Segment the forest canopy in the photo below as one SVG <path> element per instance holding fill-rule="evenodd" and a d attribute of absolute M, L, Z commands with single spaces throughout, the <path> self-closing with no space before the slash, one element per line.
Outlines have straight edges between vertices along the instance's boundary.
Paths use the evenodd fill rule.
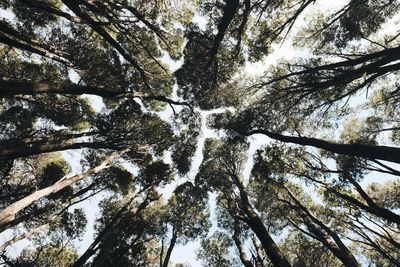
<path fill-rule="evenodd" d="M 199 1 L 181 0 L 0 0 L 0 266 L 175 266 L 311 267 L 358 266 L 384 267 L 400 266 L 400 0 L 209 0 Z"/>

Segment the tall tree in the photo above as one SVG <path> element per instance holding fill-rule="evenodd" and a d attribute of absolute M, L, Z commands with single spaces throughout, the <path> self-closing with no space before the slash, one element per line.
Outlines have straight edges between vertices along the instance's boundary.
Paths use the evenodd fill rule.
<path fill-rule="evenodd" d="M 199 242 L 198 259 L 209 266 L 361 266 L 399 266 L 400 223 L 398 186 L 400 155 L 399 29 L 396 21 L 400 11 L 400 2 L 395 0 L 354 0 L 344 1 L 300 0 L 222 0 L 210 1 L 140 0 L 0 0 L 0 229 L 10 235 L 0 234 L 0 263 L 12 266 L 172 266 L 180 253 L 179 248 Z M 94 228 L 95 235 L 82 243 L 84 230 Z M 269 144 L 260 148 L 259 138 Z M 21 248 L 21 253 L 12 253 L 14 247 Z"/>

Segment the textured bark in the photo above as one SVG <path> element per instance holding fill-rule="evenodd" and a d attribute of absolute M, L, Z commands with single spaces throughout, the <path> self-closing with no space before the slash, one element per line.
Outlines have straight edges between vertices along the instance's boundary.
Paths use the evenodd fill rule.
<path fill-rule="evenodd" d="M 104 144 L 89 142 L 79 142 L 73 143 L 67 142 L 63 143 L 54 142 L 56 143 L 36 143 L 26 144 L 22 145 L 17 143 L 15 147 L 10 147 L 10 144 L 5 147 L 1 147 L 0 154 L 0 158 L 5 158 L 10 159 L 22 157 L 26 157 L 31 155 L 35 155 L 43 153 L 68 150 L 71 149 L 94 148 L 100 149 L 108 147 Z"/>
<path fill-rule="evenodd" d="M 105 98 L 138 98 L 146 100 L 155 100 L 165 102 L 172 105 L 183 105 L 193 109 L 187 102 L 176 101 L 161 95 L 156 95 L 151 93 L 135 92 L 125 92 L 119 88 L 110 88 L 90 86 L 85 86 L 70 84 L 60 84 L 49 82 L 35 82 L 20 80 L 10 80 L 0 79 L 0 97 L 14 96 L 21 94 L 25 95 L 48 94 L 68 94 L 75 95 L 90 94 L 99 96 Z"/>
<path fill-rule="evenodd" d="M 45 224 L 31 230 L 20 235 L 16 236 L 2 244 L 0 247 L 0 253 L 4 251 L 9 246 L 14 244 L 23 239 L 31 237 L 43 231 L 50 225 L 47 224 Z"/>
<path fill-rule="evenodd" d="M 234 229 L 234 233 L 232 237 L 238 250 L 240 259 L 242 263 L 245 267 L 253 267 L 253 265 L 250 260 L 247 256 L 246 251 L 245 253 L 245 248 L 240 239 L 240 227 L 237 221 L 235 221 Z"/>
<path fill-rule="evenodd" d="M 240 194 L 240 198 L 242 211 L 246 214 L 246 222 L 252 230 L 257 236 L 261 243 L 266 254 L 274 266 L 279 267 L 291 267 L 291 265 L 274 241 L 268 232 L 264 224 L 261 219 L 255 211 L 249 201 L 247 193 L 244 188 L 238 177 L 234 176 L 233 178 L 237 187 L 238 187 Z"/>
<path fill-rule="evenodd" d="M 177 237 L 176 231 L 173 228 L 173 234 L 168 248 L 164 259 L 161 267 L 168 267 L 168 264 L 174 247 L 176 243 Z"/>
<path fill-rule="evenodd" d="M 54 184 L 45 188 L 39 190 L 27 196 L 22 199 L 15 202 L 0 212 L 0 228 L 14 220 L 17 214 L 25 208 L 32 204 L 36 201 L 44 197 L 49 196 L 56 193 L 65 188 L 70 186 L 74 183 L 87 177 L 110 167 L 111 161 L 121 155 L 127 152 L 129 150 L 125 150 L 121 152 L 115 152 L 99 165 L 98 166 L 80 174 L 67 178 L 68 177 L 63 177 Z"/>
<path fill-rule="evenodd" d="M 303 218 L 304 222 L 308 228 L 313 234 L 319 238 L 319 241 L 325 245 L 343 264 L 344 266 L 351 267 L 356 267 L 360 266 L 354 256 L 346 246 L 341 239 L 338 234 L 318 219 L 304 206 L 300 202 L 289 189 L 285 187 L 290 197 L 295 203 L 293 207 L 300 213 Z"/>
<path fill-rule="evenodd" d="M 261 130 L 255 130 L 243 133 L 239 131 L 238 132 L 247 136 L 255 134 L 262 134 L 267 136 L 272 139 L 287 143 L 291 143 L 319 148 L 328 151 L 338 154 L 341 154 L 351 156 L 362 157 L 368 159 L 378 159 L 396 163 L 400 163 L 400 148 L 395 147 L 383 146 L 378 146 L 359 144 L 343 144 L 326 141 L 321 139 L 304 137 L 289 136 L 271 132 L 270 131 L 259 129 Z"/>
<path fill-rule="evenodd" d="M 116 214 L 106 226 L 100 232 L 95 239 L 86 250 L 76 261 L 71 267 L 79 267 L 84 266 L 87 260 L 91 257 L 100 249 L 102 242 L 106 242 L 109 234 L 112 229 L 118 222 L 123 214 L 128 211 L 134 199 L 138 196 L 136 194 L 130 198 L 126 203 Z M 151 202 L 156 200 L 151 198 L 148 194 L 144 200 L 138 207 L 134 213 L 135 215 L 144 210 Z M 150 193 L 153 187 L 153 186 L 148 189 Z"/>

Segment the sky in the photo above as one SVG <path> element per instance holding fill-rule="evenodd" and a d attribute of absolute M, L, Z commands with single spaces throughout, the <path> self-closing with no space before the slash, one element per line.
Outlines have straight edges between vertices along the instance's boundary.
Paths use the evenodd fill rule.
<path fill-rule="evenodd" d="M 245 70 L 248 74 L 256 76 L 262 74 L 268 65 L 276 63 L 279 59 L 284 58 L 288 59 L 294 56 L 295 52 L 289 39 L 285 43 L 273 45 L 274 52 L 266 57 L 263 61 L 246 65 Z M 97 206 L 101 196 L 97 196 L 81 204 L 74 206 L 74 208 L 82 207 L 87 211 L 88 225 L 82 241 L 80 245 L 79 252 L 83 252 L 90 244 L 93 240 L 94 232 L 93 226 L 96 218 L 99 214 L 99 210 Z M 191 170 L 187 179 L 193 179 L 202 161 L 202 152 L 204 145 L 204 139 L 219 136 L 216 132 L 208 128 L 205 122 L 208 115 L 213 113 L 224 112 L 225 110 L 220 109 L 206 112 L 201 112 L 202 122 L 202 128 Z M 202 266 L 196 259 L 196 251 L 199 246 L 199 242 L 190 242 L 184 246 L 177 246 L 172 253 L 171 260 L 174 262 L 185 262 L 190 263 L 192 267 Z M 79 163 L 81 156 L 79 151 L 67 151 L 62 153 L 65 158 L 70 164 L 72 168 L 70 175 L 73 175 L 81 171 Z M 264 144 L 268 144 L 268 138 L 261 135 L 251 137 L 249 153 L 251 155 Z M 83 95 L 83 97 L 88 99 L 97 112 L 105 112 L 105 106 L 101 97 L 90 95 Z M 161 60 L 169 66 L 172 72 L 176 70 L 183 64 L 183 58 L 177 61 L 173 61 L 167 53 L 163 53 Z M 7 249 L 17 254 L 30 243 L 26 241 L 21 241 Z M 193 22 L 197 23 L 200 29 L 204 29 L 207 21 L 204 17 L 194 14 Z M 173 183 L 162 190 L 165 200 L 171 194 L 177 184 Z M 158 114 L 167 121 L 171 120 L 172 111 L 169 107 L 164 111 Z M 250 156 L 248 162 L 245 166 L 244 176 L 248 177 L 253 163 Z M 8 11 L 0 10 L 0 17 L 12 20 L 14 15 Z M 0 243 L 13 236 L 12 231 L 7 231 L 0 235 Z M 72 81 L 77 82 L 79 79 L 78 75 L 71 69 L 69 75 Z M 338 4 L 346 1 L 340 0 L 338 1 L 326 1 L 320 6 L 325 6 L 327 2 Z M 175 89 L 172 98 L 177 99 L 176 90 L 177 88 L 175 84 Z M 210 200 L 211 209 L 215 206 L 214 202 Z M 180 179 L 179 183 L 185 182 Z"/>
<path fill-rule="evenodd" d="M 274 64 L 281 59 L 289 59 L 297 55 L 299 51 L 294 49 L 289 37 L 283 44 L 277 44 L 273 46 L 274 52 L 261 61 L 256 63 L 247 63 L 245 66 L 246 73 L 254 76 L 261 75 L 270 64 Z M 210 111 L 201 111 L 202 125 L 201 133 L 190 172 L 187 179 L 193 179 L 202 161 L 202 152 L 204 145 L 204 139 L 212 137 L 218 137 L 218 133 L 207 127 L 206 122 L 207 116 L 213 113 L 225 112 L 224 108 Z M 193 267 L 201 266 L 201 264 L 196 258 L 196 251 L 199 246 L 199 241 L 191 242 L 184 246 L 177 245 L 173 251 L 171 257 L 172 262 L 179 263 L 188 263 Z M 82 242 L 79 251 L 83 252 L 91 242 L 94 234 L 93 227 L 96 218 L 99 214 L 99 210 L 97 206 L 100 197 L 96 197 L 80 205 L 88 212 L 88 226 Z M 250 138 L 249 159 L 245 167 L 244 174 L 245 180 L 249 176 L 252 166 L 252 156 L 256 150 L 269 142 L 268 138 L 262 135 L 255 135 Z M 309 8 L 310 13 L 305 13 L 305 17 L 309 16 L 314 8 L 319 8 L 328 11 L 339 8 L 349 0 L 340 0 L 330 1 L 322 0 L 315 3 L 314 7 Z M 68 151 L 63 153 L 64 156 L 71 164 L 73 171 L 71 175 L 80 171 L 79 164 L 79 152 Z M 88 98 L 97 112 L 104 112 L 105 106 L 100 97 L 86 95 L 84 97 Z M 183 59 L 176 61 L 171 60 L 165 52 L 161 59 L 170 66 L 171 71 L 178 69 L 183 64 Z M 30 243 L 26 241 L 19 241 L 16 245 L 9 248 L 9 250 L 17 253 Z M 173 183 L 161 190 L 166 200 L 178 183 Z M 171 120 L 172 111 L 169 107 L 164 111 L 158 114 L 167 121 Z M 201 29 L 205 27 L 206 19 L 196 14 L 193 20 L 198 23 Z M 0 244 L 12 236 L 12 234 L 9 230 L 0 235 Z M 375 176 L 370 175 L 362 182 L 365 184 L 376 181 Z M 0 11 L 0 17 L 12 18 L 10 14 Z M 391 176 L 380 176 L 380 181 L 391 179 Z M 215 231 L 215 214 L 212 213 L 213 228 Z M 215 201 L 210 200 L 211 210 L 215 208 Z M 76 79 L 76 74 L 71 71 L 70 76 L 72 80 Z M 301 18 L 296 25 L 299 27 L 304 23 Z M 176 90 L 176 84 L 172 98 L 177 99 Z M 386 31 L 391 31 L 391 28 L 385 28 Z M 185 181 L 180 179 L 179 184 Z M 166 161 L 169 160 L 167 155 Z"/>

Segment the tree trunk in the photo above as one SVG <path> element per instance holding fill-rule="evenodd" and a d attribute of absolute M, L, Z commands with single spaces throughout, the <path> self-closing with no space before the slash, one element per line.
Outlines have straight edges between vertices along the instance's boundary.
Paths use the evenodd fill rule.
<path fill-rule="evenodd" d="M 19 241 L 33 236 L 41 232 L 47 228 L 49 226 L 48 223 L 47 223 L 40 226 L 22 234 L 14 237 L 11 239 L 7 241 L 2 245 L 0 247 L 0 253 L 4 251 L 9 246 Z"/>
<path fill-rule="evenodd" d="M 306 146 L 310 146 L 318 148 L 329 151 L 334 153 L 352 156 L 361 157 L 368 159 L 378 159 L 396 163 L 400 163 L 400 148 L 384 146 L 378 146 L 359 144 L 343 144 L 331 142 L 315 138 L 288 136 L 276 133 L 271 132 L 266 130 L 254 130 L 252 131 L 243 133 L 239 131 L 238 132 L 247 136 L 255 134 L 263 134 L 267 136 L 272 139 L 287 143 L 293 143 Z"/>
<path fill-rule="evenodd" d="M 31 219 L 37 217 L 41 216 L 50 210 L 51 210 L 56 207 L 61 206 L 65 203 L 71 203 L 72 200 L 86 193 L 92 188 L 93 188 L 94 184 L 92 182 L 92 184 L 82 189 L 70 196 L 65 199 L 58 200 L 54 202 L 52 202 L 44 207 L 27 214 L 25 214 L 16 218 L 12 221 L 1 226 L 0 229 L 0 233 L 6 230 L 7 229 L 14 227 L 23 222 L 26 222 Z"/>
<path fill-rule="evenodd" d="M 351 196 L 341 193 L 331 188 L 327 188 L 328 191 L 331 192 L 361 209 L 369 213 L 370 213 L 387 220 L 388 221 L 395 223 L 400 226 L 400 216 L 397 214 L 387 209 L 376 206 L 372 206 L 372 207 L 361 202 L 355 198 Z"/>
<path fill-rule="evenodd" d="M 10 147 L 25 145 L 30 146 L 34 144 L 43 143 L 66 142 L 70 140 L 71 140 L 82 137 L 87 137 L 92 136 L 96 134 L 96 132 L 94 131 L 75 133 L 66 133 L 63 131 L 56 131 L 58 132 L 51 133 L 45 136 L 39 137 L 28 137 L 20 139 L 15 139 L 1 140 L 0 143 L 0 151 Z"/>
<path fill-rule="evenodd" d="M 163 262 L 162 267 L 168 267 L 168 264 L 174 247 L 176 243 L 177 237 L 176 231 L 173 228 L 173 234 L 167 251 Z"/>
<path fill-rule="evenodd" d="M 97 24 L 91 17 L 91 16 L 86 13 L 81 9 L 80 5 L 85 3 L 85 1 L 79 0 L 62 0 L 63 3 L 73 12 L 87 22 L 88 25 L 107 42 L 122 55 L 122 57 L 130 63 L 138 70 L 140 74 L 142 79 L 148 88 L 151 89 L 147 81 L 147 77 L 144 70 L 132 56 L 106 31 L 102 26 Z"/>
<path fill-rule="evenodd" d="M 297 211 L 302 214 L 303 220 L 306 225 L 310 231 L 319 237 L 319 241 L 323 243 L 345 266 L 350 267 L 356 267 L 360 266 L 354 256 L 350 251 L 345 245 L 337 234 L 331 229 L 318 219 L 304 206 L 300 202 L 289 189 L 284 186 L 290 197 L 295 203 L 292 207 L 301 211 Z M 327 235 L 320 229 L 321 227 L 328 235 Z M 320 227 L 320 228 L 317 227 L 313 224 L 315 224 Z"/>
<path fill-rule="evenodd" d="M 240 227 L 237 221 L 235 219 L 234 232 L 234 233 L 232 237 L 239 252 L 240 259 L 244 266 L 247 267 L 253 267 L 253 265 L 250 260 L 247 256 L 246 251 L 245 253 L 245 248 L 240 239 Z"/>
<path fill-rule="evenodd" d="M 107 88 L 91 86 L 84 86 L 72 84 L 61 84 L 49 82 L 35 82 L 20 80 L 8 80 L 0 79 L 0 96 L 14 96 L 20 94 L 28 95 L 45 94 L 70 94 L 75 95 L 90 94 L 99 96 L 105 98 L 136 98 L 161 101 L 174 105 L 183 105 L 192 108 L 187 102 L 176 101 L 161 95 L 155 95 L 150 93 L 138 92 L 126 92 L 118 88 L 111 89 Z"/>
<path fill-rule="evenodd" d="M 95 254 L 100 247 L 102 242 L 106 242 L 110 231 L 119 220 L 124 213 L 128 210 L 134 199 L 138 196 L 136 194 L 129 199 L 126 203 L 116 214 L 106 226 L 100 232 L 95 239 L 86 250 L 75 262 L 71 267 L 79 267 L 84 266 L 87 260 Z M 144 201 L 140 203 L 138 207 L 135 212 L 135 215 L 145 209 L 154 199 L 149 197 L 150 193 L 148 193 Z M 148 192 L 151 192 L 154 186 L 151 186 L 148 190 Z"/>
<path fill-rule="evenodd" d="M 318 237 L 320 242 L 337 258 L 342 262 L 344 266 L 351 267 L 356 267 L 360 266 L 359 264 L 348 248 L 343 243 L 338 235 L 332 231 L 329 231 L 327 236 L 323 232 L 310 222 L 305 222 L 307 227 L 314 235 Z"/>
<path fill-rule="evenodd" d="M 100 149 L 103 148 L 108 148 L 104 145 L 99 143 L 89 142 L 85 142 L 67 143 L 71 140 L 66 140 L 66 142 L 62 142 L 38 143 L 22 144 L 17 141 L 15 142 L 10 142 L 5 146 L 0 148 L 0 158 L 12 159 L 17 158 L 44 153 L 67 150 L 71 149 L 94 148 Z"/>
<path fill-rule="evenodd" d="M 255 267 L 264 267 L 263 256 L 262 245 L 257 244 L 257 238 L 255 234 L 254 233 L 251 237 L 252 242 L 256 253 L 255 258 Z"/>
<path fill-rule="evenodd" d="M 217 34 L 214 39 L 213 47 L 211 48 L 209 56 L 210 58 L 209 62 L 209 66 L 212 64 L 216 57 L 218 53 L 219 48 L 223 40 L 225 33 L 233 19 L 238 9 L 239 5 L 239 0 L 229 0 L 228 2 L 227 0 L 223 11 L 223 15 L 218 26 L 218 30 Z"/>
<path fill-rule="evenodd" d="M 127 152 L 129 150 L 125 150 L 121 152 L 115 152 L 104 161 L 100 165 L 85 172 L 71 177 L 70 178 L 64 177 L 59 180 L 54 184 L 45 188 L 39 190 L 27 196 L 22 199 L 15 202 L 0 212 L 0 227 L 8 224 L 15 219 L 16 214 L 36 201 L 44 197 L 49 196 L 56 193 L 65 188 L 70 186 L 77 181 L 81 180 L 89 176 L 97 173 L 105 169 L 109 168 L 112 160 Z"/>
<path fill-rule="evenodd" d="M 246 222 L 255 234 L 256 234 L 262 245 L 266 254 L 269 258 L 274 266 L 279 267 L 291 267 L 291 265 L 279 248 L 274 241 L 268 232 L 261 219 L 258 215 L 254 210 L 250 203 L 246 192 L 243 186 L 238 177 L 233 177 L 236 185 L 240 192 L 241 207 L 246 215 Z"/>

